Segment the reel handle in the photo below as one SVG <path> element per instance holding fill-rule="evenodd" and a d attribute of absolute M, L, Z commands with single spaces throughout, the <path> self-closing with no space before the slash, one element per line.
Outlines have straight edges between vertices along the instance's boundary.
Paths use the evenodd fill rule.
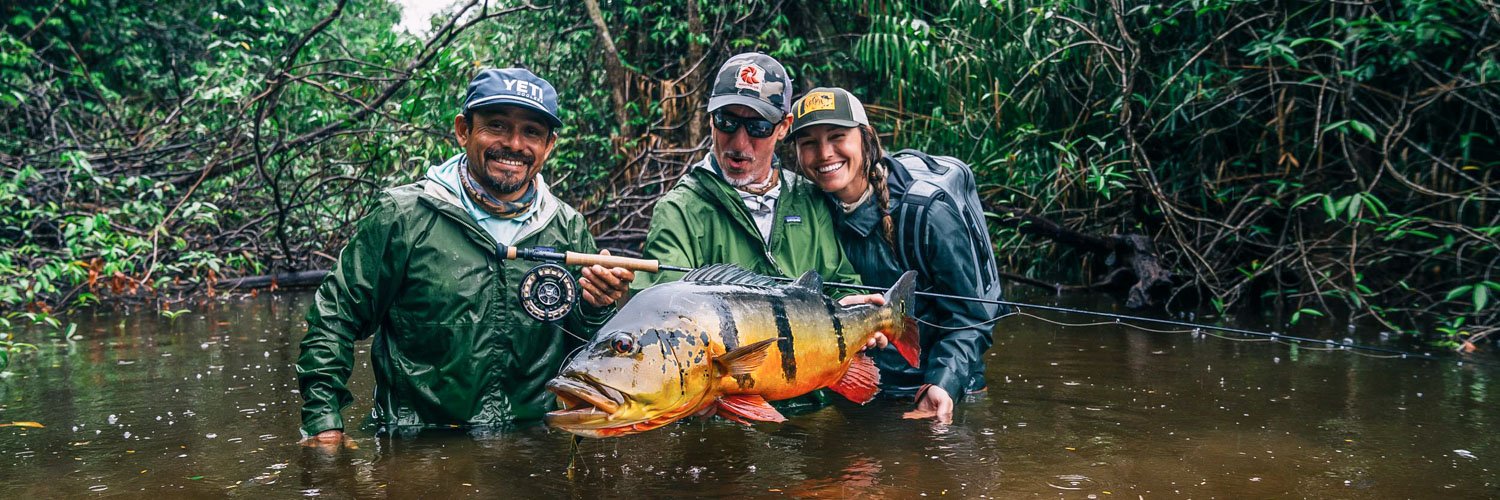
<path fill-rule="evenodd" d="M 587 266 L 600 265 L 606 268 L 612 268 L 617 267 L 637 271 L 655 273 L 659 271 L 659 261 L 654 259 L 643 259 L 620 256 L 610 256 L 595 254 L 588 254 L 572 252 L 566 252 L 565 263 L 569 265 Z"/>

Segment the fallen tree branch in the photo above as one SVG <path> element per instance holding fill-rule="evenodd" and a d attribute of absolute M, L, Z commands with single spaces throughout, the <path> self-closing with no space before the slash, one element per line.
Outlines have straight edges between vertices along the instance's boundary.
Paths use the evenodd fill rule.
<path fill-rule="evenodd" d="M 225 291 L 230 291 L 240 289 L 268 288 L 273 286 L 277 288 L 293 288 L 314 287 L 320 284 L 331 271 L 325 270 L 314 270 L 227 279 L 223 279 L 215 282 L 214 288 Z"/>
<path fill-rule="evenodd" d="M 1053 221 L 1013 207 L 1005 206 L 991 206 L 989 212 L 1000 215 L 999 225 L 1012 227 L 1023 234 L 1041 237 L 1097 255 L 1106 256 L 1106 262 L 1112 269 L 1104 280 L 1090 285 L 1069 287 L 1059 284 L 1051 284 L 1009 274 L 1008 279 L 1057 291 L 1088 290 L 1128 286 L 1127 308 L 1139 308 L 1157 303 L 1154 296 L 1170 288 L 1174 275 L 1161 266 L 1154 244 L 1148 236 L 1136 234 L 1114 234 L 1103 236 L 1075 231 Z"/>

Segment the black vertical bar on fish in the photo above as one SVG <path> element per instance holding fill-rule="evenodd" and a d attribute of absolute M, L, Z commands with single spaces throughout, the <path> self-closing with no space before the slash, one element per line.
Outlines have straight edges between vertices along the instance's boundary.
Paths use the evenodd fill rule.
<path fill-rule="evenodd" d="M 720 320 L 719 333 L 726 352 L 739 348 L 739 338 L 733 312 L 730 307 L 728 301 L 722 300 L 718 300 L 716 309 Z"/>
<path fill-rule="evenodd" d="M 781 352 L 782 365 L 784 376 L 788 382 L 795 380 L 796 374 L 796 366 L 794 342 L 792 337 L 791 326 L 787 317 L 784 303 L 780 297 L 775 295 L 769 295 L 768 299 L 770 303 L 777 328 L 779 340 L 778 345 Z"/>
<path fill-rule="evenodd" d="M 838 308 L 831 297 L 825 295 L 822 297 L 831 320 L 833 329 L 836 336 L 838 346 L 840 363 L 848 359 L 847 355 L 843 328 L 837 312 Z"/>

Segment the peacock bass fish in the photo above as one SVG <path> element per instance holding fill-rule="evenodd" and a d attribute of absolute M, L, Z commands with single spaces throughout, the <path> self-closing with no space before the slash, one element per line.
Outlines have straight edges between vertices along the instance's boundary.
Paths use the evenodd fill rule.
<path fill-rule="evenodd" d="M 714 265 L 690 272 L 679 281 L 652 286 L 633 297 L 547 385 L 564 409 L 546 414 L 546 424 L 580 436 L 598 438 L 632 434 L 654 429 L 690 415 L 719 415 L 746 423 L 750 420 L 780 422 L 786 419 L 766 401 L 794 398 L 825 386 L 857 403 L 869 402 L 878 393 L 879 373 L 871 357 L 860 351 L 877 332 L 882 332 L 912 366 L 919 365 L 918 331 L 912 312 L 916 272 L 906 272 L 885 295 L 886 305 L 840 306 L 823 292 L 822 278 L 812 270 L 786 285 L 733 265 Z"/>

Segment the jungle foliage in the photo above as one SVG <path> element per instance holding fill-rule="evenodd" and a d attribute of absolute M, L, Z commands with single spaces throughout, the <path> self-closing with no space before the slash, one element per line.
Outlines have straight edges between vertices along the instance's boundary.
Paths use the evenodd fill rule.
<path fill-rule="evenodd" d="M 538 3 L 467 0 L 435 18 L 424 36 L 394 31 L 400 10 L 382 0 L 165 0 L 148 5 L 121 0 L 19 0 L 0 9 L 0 307 L 8 312 L 0 331 L 38 321 L 65 330 L 55 313 L 104 301 L 143 303 L 175 315 L 188 299 L 215 295 L 218 279 L 327 268 L 378 189 L 412 181 L 456 150 L 450 127 L 466 81 L 478 67 L 524 64 L 560 89 L 565 128 L 545 174 L 565 199 L 588 214 L 601 243 L 628 253 L 642 241 L 653 201 L 707 148 L 706 86 L 717 64 L 737 51 L 760 50 L 780 58 L 794 75 L 798 93 L 819 85 L 845 86 L 863 98 L 889 149 L 914 147 L 967 160 L 980 178 L 1005 268 L 1033 278 L 1087 282 L 1100 279 L 1101 260 L 1026 234 L 1007 214 L 1012 210 L 1042 216 L 1079 232 L 1150 236 L 1174 280 L 1160 293 L 1169 308 L 1278 309 L 1292 322 L 1336 313 L 1457 346 L 1499 330 L 1500 186 L 1497 149 L 1500 7 L 1494 1 L 1000 0 L 710 2 L 597 1 Z"/>

